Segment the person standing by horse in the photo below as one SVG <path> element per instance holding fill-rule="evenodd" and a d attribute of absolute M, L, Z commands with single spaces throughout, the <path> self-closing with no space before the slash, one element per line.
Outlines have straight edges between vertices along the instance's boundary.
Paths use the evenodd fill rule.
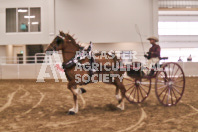
<path fill-rule="evenodd" d="M 157 37 L 153 36 L 151 37 L 150 37 L 146 40 L 149 40 L 151 45 L 153 46 L 149 49 L 149 52 L 146 52 L 148 53 L 143 56 L 148 59 L 148 61 L 146 65 L 146 66 L 149 70 L 150 72 L 149 74 L 144 71 L 144 73 L 149 75 L 149 76 L 153 76 L 155 71 L 151 68 L 156 65 L 160 60 L 160 55 L 161 49 L 159 45 L 155 43 L 159 41 L 159 39 Z"/>

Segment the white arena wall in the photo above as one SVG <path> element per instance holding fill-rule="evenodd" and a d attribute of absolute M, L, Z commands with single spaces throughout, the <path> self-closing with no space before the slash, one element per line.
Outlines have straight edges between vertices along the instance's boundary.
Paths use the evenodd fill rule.
<path fill-rule="evenodd" d="M 0 44 L 1 45 L 0 49 L 6 52 L 1 52 L 0 57 L 5 57 L 10 58 L 14 57 L 14 46 L 21 46 L 21 50 L 24 51 L 24 59 L 26 55 L 25 45 L 32 44 L 30 45 L 39 44 L 49 44 L 52 40 L 59 32 L 59 30 L 68 31 L 75 34 L 79 41 L 83 43 L 89 43 L 90 40 L 96 45 L 94 49 L 99 50 L 134 50 L 138 52 L 143 52 L 142 47 L 140 43 L 140 38 L 136 32 L 135 24 L 138 24 L 144 42 L 146 47 L 150 46 L 147 42 L 146 38 L 151 35 L 158 35 L 157 27 L 158 17 L 158 0 L 107 0 L 82 0 L 84 1 L 76 0 L 14 0 L 10 1 L 6 0 L 0 0 Z M 41 7 L 41 32 L 27 33 L 22 32 L 18 33 L 6 33 L 6 14 L 5 12 L 6 8 L 19 8 L 22 7 Z"/>
<path fill-rule="evenodd" d="M 144 61 L 142 44 L 140 38 L 137 33 L 134 25 L 137 24 L 142 35 L 145 51 L 148 51 L 149 47 L 151 46 L 146 39 L 152 35 L 158 36 L 158 0 L 0 0 L 0 60 L 2 56 L 13 57 L 13 52 L 10 47 L 11 46 L 22 45 L 23 49 L 27 44 L 49 44 L 52 40 L 59 32 L 59 30 L 68 31 L 72 34 L 76 34 L 75 35 L 81 43 L 89 43 L 90 40 L 94 43 L 93 50 L 105 51 L 114 50 L 130 50 L 137 51 L 138 55 L 138 60 Z M 33 33 L 6 33 L 5 8 L 15 8 L 17 7 L 41 7 L 41 32 Z M 41 64 L 0 64 L 0 79 L 36 79 L 38 75 Z M 197 62 L 185 62 L 181 64 L 187 76 L 198 75 L 194 67 L 197 66 Z M 162 43 L 167 40 L 166 36 L 160 36 L 160 44 L 163 48 L 172 46 Z M 179 42 L 174 42 L 179 44 L 185 48 L 185 44 Z M 193 43 L 192 47 L 195 47 L 196 44 Z M 174 40 L 180 38 L 172 38 Z M 171 37 L 167 36 L 170 40 Z M 49 72 L 51 74 L 50 69 Z"/>
<path fill-rule="evenodd" d="M 55 9 L 56 23 L 55 21 L 56 29 L 56 35 L 59 30 L 68 31 L 76 35 L 76 36 L 80 41 L 88 43 L 90 41 L 97 43 L 107 43 L 130 42 L 140 42 L 140 38 L 136 32 L 135 25 L 136 24 L 138 25 L 142 35 L 144 42 L 147 37 L 153 35 L 157 35 L 158 11 L 158 0 L 82 0 L 84 1 L 78 0 L 55 0 Z"/>
<path fill-rule="evenodd" d="M 6 56 L 6 46 L 4 45 L 0 45 L 0 58 L 2 56 Z"/>
<path fill-rule="evenodd" d="M 42 64 L 1 64 L 0 67 L 0 71 L 1 69 L 0 74 L 0 79 L 37 79 L 41 70 Z M 45 77 L 45 79 L 54 79 L 53 74 L 51 70 L 50 66 L 47 66 L 47 68 L 45 72 L 45 73 L 49 73 L 50 77 Z M 60 72 L 61 74 L 61 72 L 57 70 L 56 73 L 58 78 L 61 79 Z"/>
<path fill-rule="evenodd" d="M 0 40 L 0 45 L 6 45 L 13 44 L 11 45 L 34 44 L 47 44 L 51 42 L 55 35 L 59 33 L 58 31 L 62 30 L 66 32 L 69 30 L 71 33 L 75 33 L 79 41 L 86 43 L 90 41 L 97 43 L 139 42 L 140 42 L 139 36 L 137 34 L 135 28 L 135 24 L 138 24 L 144 41 L 146 41 L 146 38 L 151 35 L 157 35 L 158 9 L 158 0 L 107 0 L 109 1 L 103 0 L 42 0 L 0 0 Z M 19 32 L 21 33 L 6 33 L 6 8 L 19 8 L 22 7 L 41 7 L 41 32 L 27 33 Z"/>

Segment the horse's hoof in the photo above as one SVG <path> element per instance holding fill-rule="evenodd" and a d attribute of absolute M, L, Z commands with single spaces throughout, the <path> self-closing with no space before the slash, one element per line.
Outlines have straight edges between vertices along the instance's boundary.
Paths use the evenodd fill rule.
<path fill-rule="evenodd" d="M 124 107 L 119 105 L 118 104 L 117 109 L 122 110 L 124 110 Z"/>
<path fill-rule="evenodd" d="M 75 112 L 71 111 L 70 111 L 66 114 L 69 115 L 75 115 Z"/>
<path fill-rule="evenodd" d="M 86 91 L 84 88 L 80 88 L 82 94 L 87 92 Z"/>

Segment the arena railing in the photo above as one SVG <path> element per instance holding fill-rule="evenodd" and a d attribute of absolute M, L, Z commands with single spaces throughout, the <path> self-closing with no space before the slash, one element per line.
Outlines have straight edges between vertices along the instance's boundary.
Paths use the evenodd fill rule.
<path fill-rule="evenodd" d="M 0 64 L 32 64 L 39 63 L 43 63 L 45 56 L 45 54 L 44 53 L 40 53 L 38 54 L 34 55 L 36 56 L 31 56 L 17 57 L 0 57 Z"/>
<path fill-rule="evenodd" d="M 0 57 L 0 79 L 35 79 L 38 77 L 40 70 L 45 58 L 43 53 L 39 53 L 34 56 L 16 57 Z M 178 62 L 183 69 L 186 76 L 192 77 L 196 77 L 198 76 L 198 72 L 197 68 L 198 66 L 198 62 Z M 140 61 L 141 59 L 142 64 L 146 62 L 145 58 L 141 55 L 136 55 L 137 59 L 125 59 L 122 61 L 126 64 L 130 64 L 133 61 Z M 46 70 L 46 72 L 50 73 L 52 76 L 52 73 L 49 67 Z M 164 60 L 166 61 L 161 61 L 164 62 L 169 62 L 169 60 Z M 57 70 L 58 73 L 62 71 Z M 62 60 L 62 56 L 60 54 L 60 56 Z M 50 78 L 53 79 L 53 77 Z"/>

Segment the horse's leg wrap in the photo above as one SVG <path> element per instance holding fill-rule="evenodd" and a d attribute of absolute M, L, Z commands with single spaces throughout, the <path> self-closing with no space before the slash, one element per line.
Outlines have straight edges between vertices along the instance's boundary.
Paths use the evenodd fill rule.
<path fill-rule="evenodd" d="M 78 111 L 78 101 L 77 99 L 74 103 L 74 104 L 73 108 L 69 109 L 69 113 L 73 113 L 71 112 L 77 113 Z"/>
<path fill-rule="evenodd" d="M 116 85 L 116 94 L 115 92 L 116 95 L 115 96 L 118 101 L 119 104 L 121 101 L 121 96 L 119 90 L 119 89 Z"/>
<path fill-rule="evenodd" d="M 119 104 L 117 106 L 119 109 L 124 110 L 125 108 L 124 98 L 125 96 L 125 91 L 126 91 L 124 86 L 122 82 L 119 82 L 121 81 L 117 78 L 115 79 L 116 91 L 116 97 L 118 100 Z M 120 95 L 119 93 L 120 90 Z"/>
<path fill-rule="evenodd" d="M 121 102 L 120 100 L 120 104 L 117 105 L 117 109 L 118 108 L 122 110 L 126 109 L 125 108 L 125 105 L 124 100 L 123 98 Z"/>
<path fill-rule="evenodd" d="M 70 89 L 73 94 L 73 98 L 74 102 L 73 108 L 69 109 L 69 110 L 68 114 L 71 115 L 73 115 L 78 112 L 79 108 L 78 110 L 78 102 L 77 97 L 78 93 L 75 85 L 68 84 L 68 88 Z"/>
<path fill-rule="evenodd" d="M 83 104 L 82 109 L 84 109 L 86 105 L 86 102 L 82 95 L 81 94 L 79 95 L 81 99 Z"/>
<path fill-rule="evenodd" d="M 82 95 L 82 94 L 87 92 L 86 91 L 84 88 L 78 88 L 76 89 L 75 90 L 76 94 L 80 96 L 81 99 L 83 104 L 82 108 L 84 109 L 86 104 L 86 102 Z"/>
<path fill-rule="evenodd" d="M 84 88 L 83 88 L 78 88 L 73 91 L 77 92 L 75 93 L 79 95 L 87 92 L 86 91 Z"/>

